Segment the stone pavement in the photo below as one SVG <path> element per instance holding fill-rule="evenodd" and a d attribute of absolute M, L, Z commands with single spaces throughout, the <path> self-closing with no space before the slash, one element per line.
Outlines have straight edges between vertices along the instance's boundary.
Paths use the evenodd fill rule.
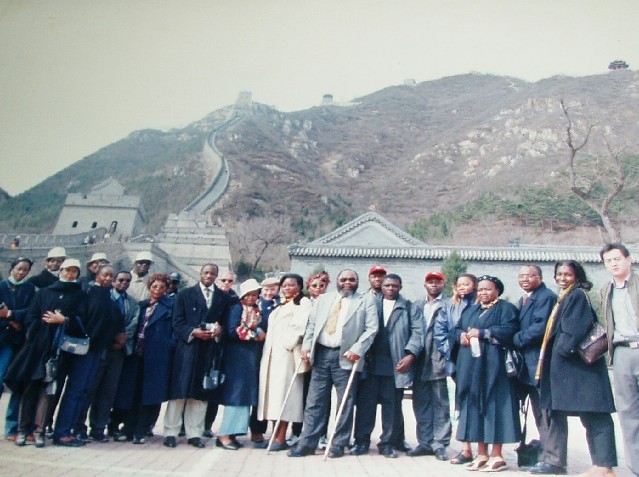
<path fill-rule="evenodd" d="M 196 449 L 187 445 L 185 438 L 178 438 L 178 445 L 174 450 L 162 446 L 162 415 L 152 437 L 143 446 L 130 443 L 91 443 L 80 449 L 58 447 L 50 445 L 41 450 L 31 445 L 20 448 L 8 441 L 0 440 L 0 476 L 88 477 L 95 476 L 182 476 L 267 477 L 272 476 L 285 477 L 344 476 L 351 477 L 370 476 L 463 477 L 469 475 L 462 466 L 438 461 L 433 456 L 412 458 L 401 454 L 398 459 L 388 459 L 378 455 L 373 444 L 370 454 L 358 457 L 346 455 L 342 458 L 324 460 L 318 451 L 316 455 L 302 458 L 288 458 L 285 452 L 266 454 L 265 450 L 251 449 L 248 437 L 238 439 L 248 446 L 237 451 L 229 451 L 214 447 L 215 440 L 209 440 L 206 449 Z M 590 465 L 584 431 L 577 418 L 570 418 L 569 447 L 569 475 L 585 471 Z M 499 474 L 505 477 L 531 475 L 516 466 L 515 445 L 504 445 L 504 454 L 510 468 Z M 415 425 L 410 400 L 406 399 L 404 405 L 407 439 L 411 445 L 415 445 Z M 615 471 L 619 477 L 632 477 L 623 462 L 623 449 L 617 417 L 615 413 L 616 436 L 620 465 Z M 1 428 L 4 432 L 4 417 L 8 396 L 6 392 L 0 401 Z M 459 443 L 454 439 L 448 452 L 451 456 L 459 452 Z M 376 428 L 373 434 L 373 442 L 382 429 Z M 214 431 L 221 420 L 219 416 Z M 529 440 L 537 435 L 529 435 Z"/>

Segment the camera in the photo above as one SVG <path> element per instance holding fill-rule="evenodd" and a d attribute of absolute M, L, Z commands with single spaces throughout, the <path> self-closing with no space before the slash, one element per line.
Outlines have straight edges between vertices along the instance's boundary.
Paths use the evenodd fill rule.
<path fill-rule="evenodd" d="M 224 374 L 217 370 L 211 370 L 208 374 L 204 376 L 202 386 L 204 390 L 213 390 L 218 388 L 224 382 L 225 378 Z"/>

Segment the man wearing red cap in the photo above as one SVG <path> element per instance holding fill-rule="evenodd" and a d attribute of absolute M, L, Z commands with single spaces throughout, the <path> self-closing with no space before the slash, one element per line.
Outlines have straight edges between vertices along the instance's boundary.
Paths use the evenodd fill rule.
<path fill-rule="evenodd" d="M 417 359 L 413 389 L 413 408 L 416 421 L 418 446 L 408 453 L 409 456 L 435 455 L 438 460 L 448 460 L 446 448 L 449 444 L 452 430 L 450 416 L 450 406 L 446 378 L 445 359 L 437 349 L 433 339 L 433 326 L 436 316 L 444 310 L 444 306 L 448 299 L 443 294 L 446 282 L 445 277 L 441 272 L 431 271 L 426 275 L 425 280 L 426 297 L 415 301 L 413 305 L 423 311 L 424 349 Z"/>

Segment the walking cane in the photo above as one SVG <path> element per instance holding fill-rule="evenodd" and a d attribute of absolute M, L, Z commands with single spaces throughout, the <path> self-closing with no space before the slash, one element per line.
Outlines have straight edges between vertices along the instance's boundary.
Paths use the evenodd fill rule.
<path fill-rule="evenodd" d="M 336 433 L 338 424 L 344 409 L 348 396 L 356 371 L 357 366 L 358 362 L 354 362 L 346 387 L 336 416 L 335 425 L 333 431 L 329 440 L 325 451 L 323 460 L 325 461 L 332 446 L 333 441 Z"/>
<path fill-rule="evenodd" d="M 304 360 L 301 357 L 296 368 L 292 379 L 289 386 L 286 394 L 284 400 L 279 416 L 274 426 L 272 434 L 269 440 L 269 443 L 267 449 L 267 455 L 270 455 L 270 450 L 275 439 L 276 434 L 277 430 L 282 418 L 283 413 L 291 392 L 299 370 Z"/>

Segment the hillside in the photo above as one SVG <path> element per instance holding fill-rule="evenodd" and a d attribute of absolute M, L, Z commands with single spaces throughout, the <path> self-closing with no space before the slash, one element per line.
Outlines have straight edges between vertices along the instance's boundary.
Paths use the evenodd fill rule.
<path fill-rule="evenodd" d="M 229 161 L 232 176 L 228 192 L 210 212 L 222 224 L 232 227 L 239 219 L 287 217 L 292 225 L 290 240 L 310 239 L 368 210 L 377 211 L 395 223 L 433 241 L 463 240 L 467 243 L 493 242 L 501 245 L 514 236 L 526 241 L 575 240 L 568 232 L 581 229 L 580 240 L 597 242 L 596 217 L 566 191 L 565 121 L 558 102 L 564 98 L 579 134 L 596 125 L 583 155 L 606 155 L 605 136 L 614 152 L 622 152 L 636 163 L 639 150 L 639 73 L 620 71 L 583 78 L 556 77 L 532 83 L 505 77 L 472 74 L 439 79 L 412 86 L 393 86 L 354 100 L 350 106 L 329 105 L 286 114 L 255 102 L 243 119 L 218 135 L 216 145 Z M 0 206 L 3 231 L 50 231 L 68 191 L 83 191 L 112 175 L 132 194 L 142 195 L 150 231 L 157 230 L 169 212 L 178 212 L 198 194 L 206 182 L 199 153 L 207 133 L 227 116 L 227 107 L 181 130 L 136 132 L 86 158 Z M 616 212 L 629 234 L 628 239 L 638 241 L 636 211 L 624 205 L 636 199 L 636 182 L 629 185 Z M 491 235 L 496 226 L 507 231 L 503 236 Z"/>

